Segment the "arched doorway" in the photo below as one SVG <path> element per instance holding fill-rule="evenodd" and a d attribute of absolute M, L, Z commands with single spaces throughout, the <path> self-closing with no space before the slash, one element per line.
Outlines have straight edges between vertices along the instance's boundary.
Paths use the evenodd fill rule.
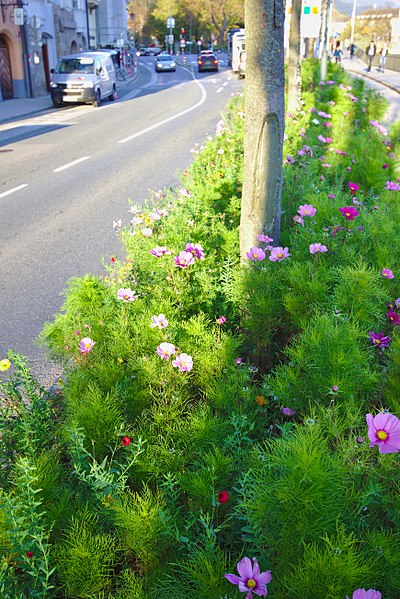
<path fill-rule="evenodd" d="M 71 54 L 75 54 L 79 52 L 78 46 L 76 42 L 77 41 L 72 41 L 71 46 Z"/>
<path fill-rule="evenodd" d="M 10 58 L 8 45 L 6 37 L 0 34 L 0 85 L 3 99 L 10 99 L 14 97 L 13 83 L 12 76 Z"/>

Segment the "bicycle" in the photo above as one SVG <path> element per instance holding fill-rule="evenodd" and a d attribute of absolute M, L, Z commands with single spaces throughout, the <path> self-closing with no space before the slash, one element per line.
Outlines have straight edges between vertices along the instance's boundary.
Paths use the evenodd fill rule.
<path fill-rule="evenodd" d="M 116 70 L 116 74 L 117 80 L 121 81 L 125 81 L 126 79 L 126 72 L 124 68 L 122 67 L 117 67 Z"/>

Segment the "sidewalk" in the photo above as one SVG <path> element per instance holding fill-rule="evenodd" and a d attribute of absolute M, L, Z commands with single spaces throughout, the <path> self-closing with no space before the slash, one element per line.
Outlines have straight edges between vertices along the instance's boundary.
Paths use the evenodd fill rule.
<path fill-rule="evenodd" d="M 41 112 L 52 110 L 59 110 L 53 107 L 50 95 L 49 93 L 44 96 L 36 98 L 14 98 L 0 102 L 0 124 L 10 122 L 17 119 L 40 113 Z M 137 72 L 122 82 L 117 81 L 117 92 L 119 93 L 133 83 L 137 76 Z"/>
<path fill-rule="evenodd" d="M 349 72 L 377 82 L 388 87 L 394 91 L 400 93 L 400 72 L 385 69 L 384 73 L 381 73 L 376 66 L 373 66 L 370 72 L 367 71 L 367 65 L 360 58 L 355 57 L 351 60 L 348 56 L 344 56 L 341 63 L 344 69 Z"/>

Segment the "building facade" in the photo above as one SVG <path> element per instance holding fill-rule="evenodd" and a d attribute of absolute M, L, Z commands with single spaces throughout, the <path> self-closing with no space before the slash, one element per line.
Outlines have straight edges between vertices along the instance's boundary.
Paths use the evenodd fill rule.
<path fill-rule="evenodd" d="M 20 0 L 0 0 L 1 13 L 0 20 L 0 101 L 15 97 L 38 97 L 48 92 L 50 83 L 50 70 L 55 67 L 60 57 L 64 55 L 104 46 L 119 46 L 127 42 L 127 19 L 126 0 L 32 0 L 22 5 Z M 22 9 L 23 23 L 17 26 L 14 14 L 14 8 Z"/>

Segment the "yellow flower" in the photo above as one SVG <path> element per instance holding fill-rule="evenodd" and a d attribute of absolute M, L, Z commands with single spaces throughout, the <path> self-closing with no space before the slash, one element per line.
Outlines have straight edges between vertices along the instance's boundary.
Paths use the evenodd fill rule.
<path fill-rule="evenodd" d="M 11 365 L 11 364 L 10 360 L 6 359 L 4 359 L 0 361 L 0 371 L 5 371 L 9 369 Z"/>
<path fill-rule="evenodd" d="M 256 399 L 256 403 L 261 406 L 266 405 L 267 402 L 263 396 L 257 396 Z"/>
<path fill-rule="evenodd" d="M 118 357 L 117 360 L 119 363 L 123 363 L 123 358 L 122 357 Z"/>

